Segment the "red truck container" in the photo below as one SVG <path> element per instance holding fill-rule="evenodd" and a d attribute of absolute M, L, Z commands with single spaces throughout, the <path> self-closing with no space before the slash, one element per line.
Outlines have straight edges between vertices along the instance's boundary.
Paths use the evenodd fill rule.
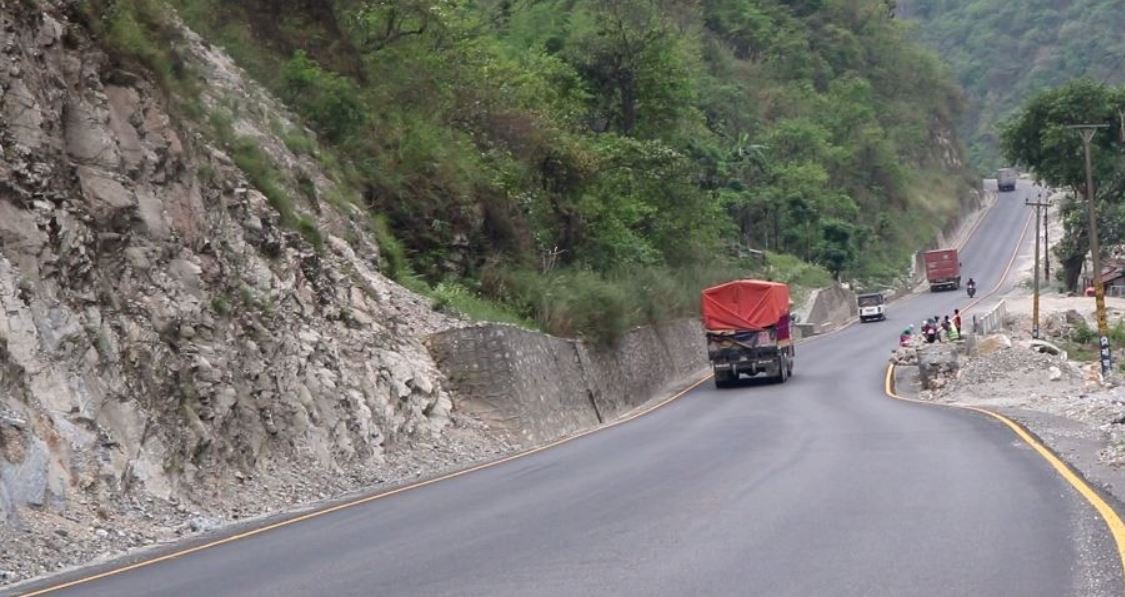
<path fill-rule="evenodd" d="M 721 388 L 731 386 L 743 375 L 766 374 L 778 382 L 784 382 L 792 375 L 795 351 L 790 332 L 790 296 L 788 286 L 780 283 L 752 280 L 738 280 L 703 290 L 701 299 L 702 321 L 707 336 L 708 354 L 714 373 L 715 385 Z"/>
<path fill-rule="evenodd" d="M 961 266 L 957 249 L 938 249 L 922 253 L 926 271 L 926 276 L 932 292 L 940 289 L 959 289 L 961 284 Z"/>

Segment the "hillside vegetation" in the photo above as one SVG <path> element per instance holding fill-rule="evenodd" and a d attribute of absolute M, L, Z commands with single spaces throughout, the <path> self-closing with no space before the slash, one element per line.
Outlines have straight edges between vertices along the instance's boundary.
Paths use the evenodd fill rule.
<path fill-rule="evenodd" d="M 691 313 L 701 285 L 751 273 L 814 285 L 828 281 L 823 271 L 851 279 L 886 281 L 903 274 L 908 255 L 958 212 L 972 184 L 960 167 L 960 149 L 950 130 L 960 108 L 960 91 L 937 60 L 910 40 L 884 0 L 377 0 L 170 0 L 190 27 L 226 50 L 306 121 L 317 139 L 298 130 L 280 132 L 292 149 L 316 156 L 344 192 L 326 199 L 272 186 L 271 165 L 229 130 L 230 113 L 201 114 L 190 98 L 199 81 L 179 66 L 164 4 L 157 0 L 90 0 L 94 25 L 122 60 L 140 62 L 159 77 L 187 114 L 208 119 L 228 140 L 234 159 L 313 244 L 320 240 L 314 223 L 301 215 L 323 200 L 361 206 L 381 240 L 386 274 L 436 297 L 439 305 L 527 323 L 561 334 L 590 333 L 609 338 L 626 325 Z M 785 253 L 825 268 L 794 267 Z"/>
<path fill-rule="evenodd" d="M 1113 0 L 1029 0 L 1022 2 L 999 0 L 899 0 L 899 12 L 918 22 L 918 37 L 936 50 L 950 64 L 968 94 L 968 104 L 961 130 L 968 146 L 971 164 L 990 171 L 1002 165 L 999 124 L 1010 116 L 1028 98 L 1040 91 L 1083 77 L 1113 83 L 1125 81 L 1125 14 L 1120 2 Z"/>

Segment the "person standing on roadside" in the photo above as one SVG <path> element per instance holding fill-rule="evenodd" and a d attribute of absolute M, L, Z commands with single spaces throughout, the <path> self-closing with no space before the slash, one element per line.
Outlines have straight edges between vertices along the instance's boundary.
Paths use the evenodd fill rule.
<path fill-rule="evenodd" d="M 962 329 L 962 320 L 959 309 L 955 309 L 954 312 L 953 325 L 958 331 L 959 336 Z"/>
<path fill-rule="evenodd" d="M 959 328 L 950 320 L 949 316 L 946 316 L 942 326 L 946 333 L 947 337 L 950 342 L 954 342 L 960 340 Z"/>

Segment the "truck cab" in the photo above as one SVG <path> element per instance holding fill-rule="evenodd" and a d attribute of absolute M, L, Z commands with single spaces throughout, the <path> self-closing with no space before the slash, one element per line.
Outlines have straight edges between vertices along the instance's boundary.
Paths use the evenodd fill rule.
<path fill-rule="evenodd" d="M 860 321 L 865 323 L 869 321 L 882 321 L 886 320 L 885 307 L 886 309 L 886 301 L 883 293 L 869 293 L 857 295 L 857 304 Z"/>

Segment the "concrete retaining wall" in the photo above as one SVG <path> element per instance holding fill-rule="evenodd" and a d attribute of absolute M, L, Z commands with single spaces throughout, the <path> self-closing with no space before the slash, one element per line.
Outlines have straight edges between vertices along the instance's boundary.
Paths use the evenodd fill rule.
<path fill-rule="evenodd" d="M 446 331 L 430 337 L 426 343 L 448 381 L 447 386 L 457 398 L 458 406 L 510 431 L 518 442 L 530 445 L 565 436 L 615 418 L 654 397 L 661 389 L 707 367 L 704 333 L 695 319 L 639 328 L 626 334 L 612 350 L 600 350 L 580 341 L 567 340 L 506 325 L 490 324 Z"/>
<path fill-rule="evenodd" d="M 841 285 L 836 285 L 816 290 L 810 298 L 811 305 L 804 322 L 812 325 L 815 333 L 819 334 L 830 331 L 844 324 L 858 316 L 858 308 L 855 293 Z"/>

